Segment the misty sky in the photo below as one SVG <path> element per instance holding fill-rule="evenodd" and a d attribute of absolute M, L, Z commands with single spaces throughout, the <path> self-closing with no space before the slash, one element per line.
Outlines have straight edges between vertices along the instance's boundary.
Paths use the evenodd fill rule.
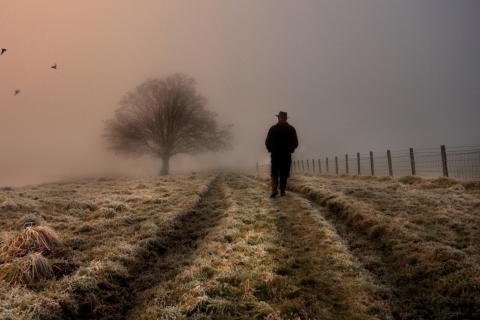
<path fill-rule="evenodd" d="M 162 164 L 148 159 L 124 160 L 107 151 L 101 136 L 104 128 L 103 120 L 112 118 L 121 96 L 149 78 L 164 78 L 174 73 L 185 73 L 197 79 L 197 90 L 210 100 L 208 109 L 217 112 L 219 124 L 233 124 L 233 151 L 199 156 L 172 158 L 171 171 L 193 170 L 214 164 L 231 165 L 250 165 L 268 163 L 269 159 L 264 143 L 268 128 L 277 122 L 275 115 L 281 110 L 289 113 L 290 123 L 297 129 L 300 145 L 294 155 L 296 159 L 325 158 L 350 154 L 414 149 L 480 145 L 480 1 L 402 0 L 348 0 L 283 1 L 279 0 L 208 0 L 202 1 L 132 0 L 32 1 L 0 0 L 0 48 L 8 49 L 0 58 L 0 186 L 17 186 L 77 176 L 95 175 L 117 171 L 142 174 L 158 173 Z M 56 63 L 58 70 L 49 68 Z"/>

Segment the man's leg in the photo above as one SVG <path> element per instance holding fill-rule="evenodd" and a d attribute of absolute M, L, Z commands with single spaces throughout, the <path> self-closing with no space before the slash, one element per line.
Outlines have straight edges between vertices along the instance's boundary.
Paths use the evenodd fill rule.
<path fill-rule="evenodd" d="M 276 195 L 278 195 L 278 176 L 276 176 L 272 175 L 271 178 L 272 194 L 271 192 L 270 198 L 275 198 Z"/>
<path fill-rule="evenodd" d="M 280 194 L 281 196 L 285 196 L 285 192 L 287 183 L 287 179 L 288 179 L 291 166 L 291 159 L 289 158 L 287 159 L 285 159 L 282 163 L 280 171 Z"/>
<path fill-rule="evenodd" d="M 280 194 L 282 197 L 285 196 L 285 191 L 286 187 L 287 177 L 281 176 L 280 179 Z"/>
<path fill-rule="evenodd" d="M 272 156 L 271 163 L 271 184 L 272 192 L 270 196 L 270 198 L 275 198 L 276 195 L 278 195 L 278 184 L 279 172 L 280 170 L 278 164 L 279 164 L 277 160 L 273 157 Z"/>

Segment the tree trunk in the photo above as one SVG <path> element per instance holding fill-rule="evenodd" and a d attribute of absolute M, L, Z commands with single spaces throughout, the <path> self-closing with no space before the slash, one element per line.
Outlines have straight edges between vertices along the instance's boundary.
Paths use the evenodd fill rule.
<path fill-rule="evenodd" d="M 170 157 L 168 156 L 164 156 L 166 157 L 162 157 L 162 168 L 160 172 L 160 175 L 168 175 L 169 173 L 169 161 Z"/>

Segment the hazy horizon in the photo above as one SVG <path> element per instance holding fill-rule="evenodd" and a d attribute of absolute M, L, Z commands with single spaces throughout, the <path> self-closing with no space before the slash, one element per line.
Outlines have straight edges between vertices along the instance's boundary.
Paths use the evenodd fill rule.
<path fill-rule="evenodd" d="M 222 0 L 190 1 L 149 1 L 117 0 L 69 2 L 52 1 L 26 2 L 2 1 L 0 15 L 0 48 L 7 49 L 0 58 L 0 187 L 42 183 L 72 177 L 84 177 L 111 174 L 154 174 L 160 171 L 160 160 L 149 159 L 125 160 L 106 150 L 106 142 L 102 140 L 103 121 L 112 118 L 122 96 L 149 78 L 164 78 L 175 73 L 184 73 L 196 79 L 198 91 L 209 100 L 208 109 L 217 112 L 219 125 L 233 124 L 233 150 L 223 153 L 176 157 L 170 161 L 171 172 L 192 171 L 217 165 L 242 166 L 268 163 L 270 158 L 263 144 L 269 127 L 276 123 L 276 115 L 281 110 L 289 113 L 289 122 L 297 129 L 300 145 L 293 155 L 297 160 L 392 150 L 471 146 L 480 146 L 480 62 L 480 1 L 385 1 L 375 0 L 353 1 Z"/>

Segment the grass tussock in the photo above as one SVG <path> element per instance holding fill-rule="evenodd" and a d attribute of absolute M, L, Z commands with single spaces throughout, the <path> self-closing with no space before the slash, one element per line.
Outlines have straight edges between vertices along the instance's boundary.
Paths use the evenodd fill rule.
<path fill-rule="evenodd" d="M 48 255 L 53 254 L 59 251 L 63 248 L 62 242 L 55 232 L 50 228 L 46 226 L 37 226 L 33 227 L 27 227 L 11 237 L 0 247 L 0 252 L 3 256 L 10 257 L 20 257 L 32 252 L 39 252 Z"/>
<path fill-rule="evenodd" d="M 72 199 L 65 207 L 64 209 L 67 210 L 74 209 L 81 210 L 85 210 L 94 211 L 98 208 L 96 204 L 91 201 L 80 201 L 76 199 Z"/>
<path fill-rule="evenodd" d="M 100 207 L 99 209 L 94 212 L 89 216 L 92 220 L 100 218 L 110 219 L 114 218 L 117 214 L 117 212 L 115 209 L 108 207 Z"/>
<path fill-rule="evenodd" d="M 19 230 L 25 229 L 27 227 L 31 227 L 40 226 L 45 224 L 45 222 L 42 217 L 37 214 L 26 214 L 18 221 L 17 228 Z"/>
<path fill-rule="evenodd" d="M 11 286 L 4 282 L 0 282 L 0 319 L 65 319 L 76 313 L 77 306 L 77 302 L 64 292 L 54 290 L 46 292 L 45 291 L 39 292 L 32 290 L 26 286 Z"/>
<path fill-rule="evenodd" d="M 14 200 L 7 198 L 1 203 L 0 204 L 0 212 L 5 211 L 15 211 L 20 209 L 20 207 Z"/>
<path fill-rule="evenodd" d="M 13 260 L 13 261 L 3 264 L 0 270 L 0 279 L 11 285 L 30 284 L 53 277 L 54 273 L 52 268 L 47 258 L 46 258 L 40 253 L 31 253 L 27 255 Z"/>

